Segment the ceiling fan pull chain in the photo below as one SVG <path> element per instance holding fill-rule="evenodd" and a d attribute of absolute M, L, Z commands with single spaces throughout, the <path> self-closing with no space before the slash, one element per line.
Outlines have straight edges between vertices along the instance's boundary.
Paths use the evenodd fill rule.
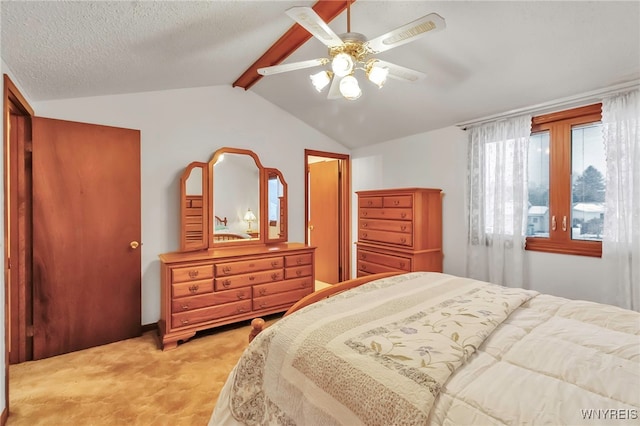
<path fill-rule="evenodd" d="M 347 33 L 349 33 L 351 32 L 350 27 L 350 10 L 351 0 L 347 0 Z"/>

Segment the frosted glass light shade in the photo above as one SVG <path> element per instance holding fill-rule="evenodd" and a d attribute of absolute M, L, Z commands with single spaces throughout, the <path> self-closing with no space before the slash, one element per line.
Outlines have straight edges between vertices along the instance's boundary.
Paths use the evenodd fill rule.
<path fill-rule="evenodd" d="M 386 81 L 389 72 L 388 68 L 379 67 L 373 65 L 367 73 L 367 77 L 372 83 L 377 85 L 380 89 Z"/>
<path fill-rule="evenodd" d="M 353 58 L 349 55 L 345 53 L 339 53 L 333 58 L 331 66 L 332 66 L 332 70 L 336 76 L 343 77 L 348 75 L 352 73 L 354 65 Z"/>
<path fill-rule="evenodd" d="M 362 93 L 357 80 L 354 76 L 349 75 L 343 78 L 340 82 L 340 92 L 346 99 L 350 100 L 354 100 L 360 97 Z"/>
<path fill-rule="evenodd" d="M 318 92 L 320 92 L 330 83 L 331 79 L 329 73 L 326 71 L 322 71 L 317 73 L 309 76 L 313 85 Z"/>

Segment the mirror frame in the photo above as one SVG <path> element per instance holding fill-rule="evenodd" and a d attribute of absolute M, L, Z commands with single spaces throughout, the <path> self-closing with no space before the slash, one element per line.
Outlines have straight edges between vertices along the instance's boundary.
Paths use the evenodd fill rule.
<path fill-rule="evenodd" d="M 264 224 L 265 234 L 269 242 L 284 242 L 288 240 L 288 186 L 282 174 L 278 169 L 272 168 L 267 168 L 265 171 L 265 184 L 266 191 L 264 204 L 265 206 Z M 278 238 L 269 238 L 269 228 L 270 224 L 268 206 L 269 206 L 268 181 L 273 174 L 278 177 L 283 188 L 283 195 L 280 206 L 281 213 L 280 216 L 280 230 Z"/>
<path fill-rule="evenodd" d="M 192 162 L 187 166 L 180 179 L 180 213 L 181 217 L 180 238 L 180 249 L 183 251 L 196 250 L 200 250 L 208 247 L 209 230 L 208 223 L 208 218 L 209 192 L 208 163 L 196 162 Z M 189 198 L 191 194 L 187 194 L 187 182 L 191 176 L 192 171 L 197 168 L 201 168 L 201 177 L 202 199 L 199 206 L 195 206 Z"/>
<path fill-rule="evenodd" d="M 224 147 L 215 151 L 208 163 L 198 162 L 193 162 L 188 165 L 183 172 L 180 179 L 180 213 L 181 217 L 180 246 L 180 251 L 193 251 L 213 248 L 232 247 L 260 244 L 268 244 L 287 241 L 288 235 L 288 187 L 281 172 L 277 168 L 264 168 L 256 153 L 250 150 L 237 148 Z M 259 213 L 260 233 L 259 237 L 255 239 L 228 241 L 214 241 L 215 199 L 213 192 L 215 175 L 214 166 L 221 154 L 233 154 L 248 155 L 253 159 L 259 170 Z M 269 238 L 268 192 L 268 178 L 274 175 L 278 176 L 282 184 L 283 194 L 281 202 L 281 229 L 277 238 Z M 202 168 L 202 186 L 203 190 L 202 213 L 204 219 L 199 227 L 192 217 L 195 212 L 189 209 L 188 195 L 186 191 L 186 184 L 194 168 Z"/>

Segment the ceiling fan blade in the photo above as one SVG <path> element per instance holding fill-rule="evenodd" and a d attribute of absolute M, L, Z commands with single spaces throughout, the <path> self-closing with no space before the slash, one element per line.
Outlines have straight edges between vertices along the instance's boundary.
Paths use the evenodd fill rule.
<path fill-rule="evenodd" d="M 372 39 L 365 43 L 371 50 L 374 54 L 385 51 L 404 44 L 413 41 L 427 33 L 441 30 L 446 27 L 444 19 L 437 14 L 431 13 L 416 20 L 410 23 L 406 24 L 376 38 Z"/>
<path fill-rule="evenodd" d="M 329 60 L 325 58 L 320 58 L 311 60 L 275 65 L 273 66 L 260 68 L 257 70 L 259 74 L 264 75 L 271 75 L 275 74 L 318 66 L 326 64 Z"/>
<path fill-rule="evenodd" d="M 388 77 L 407 82 L 414 82 L 427 77 L 425 73 L 398 65 L 388 62 L 376 59 L 376 65 L 384 68 L 388 68 L 389 72 Z"/>
<path fill-rule="evenodd" d="M 334 75 L 328 92 L 327 99 L 331 100 L 336 99 L 342 98 L 342 95 L 339 89 L 340 85 L 340 81 L 342 80 L 342 77 L 341 77 Z"/>
<path fill-rule="evenodd" d="M 320 17 L 311 7 L 298 6 L 287 9 L 285 13 L 315 37 L 328 47 L 335 47 L 343 44 L 342 40 Z"/>

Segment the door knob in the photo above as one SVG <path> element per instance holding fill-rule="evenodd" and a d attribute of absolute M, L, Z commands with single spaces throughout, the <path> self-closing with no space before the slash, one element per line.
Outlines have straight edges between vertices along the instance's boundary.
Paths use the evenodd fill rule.
<path fill-rule="evenodd" d="M 314 226 L 313 225 L 309 225 L 309 230 L 313 231 L 314 230 Z"/>
<path fill-rule="evenodd" d="M 130 247 L 133 249 L 137 249 L 139 246 L 141 244 L 136 241 L 132 241 L 130 244 Z"/>

